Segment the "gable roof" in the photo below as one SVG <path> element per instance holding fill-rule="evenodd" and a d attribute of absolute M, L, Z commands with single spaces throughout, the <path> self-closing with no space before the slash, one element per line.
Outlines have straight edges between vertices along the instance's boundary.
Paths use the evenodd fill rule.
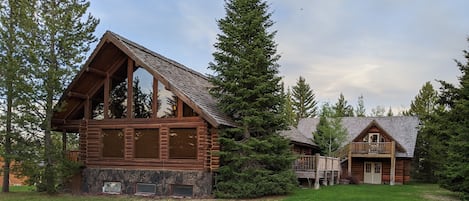
<path fill-rule="evenodd" d="M 392 117 L 343 117 L 341 120 L 342 125 L 347 131 L 347 143 L 352 141 L 374 122 L 391 137 L 398 143 L 399 143 L 406 152 L 397 152 L 396 157 L 413 157 L 417 135 L 420 122 L 418 117 L 408 116 L 394 116 Z M 316 131 L 316 127 L 319 122 L 319 118 L 307 118 L 299 120 L 298 129 L 302 134 L 311 139 L 313 139 L 312 133 Z"/>
<path fill-rule="evenodd" d="M 123 53 L 129 57 L 134 61 L 136 66 L 140 66 L 147 70 L 152 75 L 165 84 L 167 88 L 189 105 L 205 119 L 215 127 L 222 125 L 231 126 L 235 125 L 229 117 L 228 117 L 217 108 L 217 101 L 209 93 L 209 89 L 214 86 L 209 82 L 207 77 L 183 65 L 165 57 L 144 47 L 121 36 L 108 30 L 103 36 L 96 48 L 81 70 L 68 87 L 59 102 L 67 101 L 68 95 L 74 88 L 80 85 L 79 81 L 82 76 L 91 76 L 85 72 L 94 67 L 90 65 L 100 50 L 110 42 Z"/>
<path fill-rule="evenodd" d="M 301 133 L 298 129 L 292 126 L 291 126 L 287 129 L 289 130 L 284 130 L 279 132 L 280 135 L 288 139 L 293 143 L 295 144 L 299 144 L 304 145 L 310 147 L 318 148 L 318 144 L 314 143 L 312 139 L 308 138 Z"/>

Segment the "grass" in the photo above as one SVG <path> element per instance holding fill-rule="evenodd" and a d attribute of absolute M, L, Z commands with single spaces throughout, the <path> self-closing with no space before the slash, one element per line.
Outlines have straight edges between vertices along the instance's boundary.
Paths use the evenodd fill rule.
<path fill-rule="evenodd" d="M 272 201 L 276 200 L 293 201 L 302 201 L 306 200 L 317 201 L 354 201 L 358 200 L 363 201 L 371 200 L 386 201 L 458 201 L 458 194 L 442 189 L 434 184 L 411 184 L 409 185 L 397 185 L 393 186 L 385 185 L 339 185 L 323 187 L 319 190 L 309 189 L 299 189 L 290 195 L 279 197 L 271 197 L 252 200 L 253 201 L 267 200 Z M 77 201 L 86 201 L 90 200 L 97 201 L 122 201 L 126 200 L 135 201 L 146 201 L 151 200 L 148 198 L 135 196 L 115 195 L 102 195 L 98 196 L 84 195 L 76 196 L 78 195 L 62 194 L 52 196 L 42 193 L 34 192 L 32 187 L 24 186 L 14 186 L 10 188 L 11 193 L 0 193 L 0 201 Z M 211 201 L 207 199 L 203 201 Z"/>
<path fill-rule="evenodd" d="M 459 200 L 457 194 L 441 188 L 435 184 L 421 184 L 399 185 L 392 186 L 386 185 L 364 185 L 339 185 L 323 187 L 319 190 L 304 189 L 300 189 L 296 191 L 290 196 L 284 199 L 284 201 L 300 201 L 307 200 L 316 201 L 314 200 L 323 201 L 331 200 L 338 201 L 353 201 L 357 200 L 366 201 L 373 201 L 377 200 L 382 201 L 426 201 L 430 200 L 453 201 Z"/>

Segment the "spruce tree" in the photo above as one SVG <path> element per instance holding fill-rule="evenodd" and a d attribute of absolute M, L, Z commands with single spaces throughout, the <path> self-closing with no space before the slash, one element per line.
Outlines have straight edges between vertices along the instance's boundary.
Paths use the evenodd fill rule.
<path fill-rule="evenodd" d="M 315 96 L 312 90 L 303 77 L 300 76 L 295 86 L 293 86 L 292 91 L 292 101 L 294 110 L 296 114 L 296 122 L 303 118 L 316 117 L 317 113 L 317 101 L 315 100 Z"/>
<path fill-rule="evenodd" d="M 342 93 L 340 93 L 338 100 L 334 106 L 333 108 L 335 111 L 335 115 L 339 117 L 353 117 L 354 115 L 353 108 L 351 105 L 350 106 Z"/>
<path fill-rule="evenodd" d="M 441 179 L 440 181 L 443 187 L 456 192 L 461 192 L 463 196 L 463 200 L 469 200 L 469 141 L 468 143 L 469 135 L 469 55 L 469 51 L 464 50 L 464 55 L 467 60 L 465 64 L 456 60 L 457 65 L 461 71 L 462 75 L 458 77 L 459 81 L 459 86 L 455 86 L 443 81 L 439 81 L 442 85 L 441 95 L 443 102 L 449 110 L 442 113 L 441 118 L 445 119 L 440 123 L 440 132 L 449 136 L 447 151 L 447 156 L 440 159 L 446 159 L 443 166 L 443 170 L 440 172 Z"/>
<path fill-rule="evenodd" d="M 443 106 L 438 103 L 438 91 L 434 89 L 432 84 L 430 82 L 426 82 L 419 91 L 419 92 L 411 102 L 409 110 L 403 112 L 404 115 L 409 116 L 418 116 L 421 122 L 421 124 L 417 138 L 412 165 L 412 178 L 426 182 L 436 182 L 438 177 L 436 173 L 441 169 L 443 164 L 441 158 L 444 158 L 445 148 L 447 140 L 441 139 L 442 136 L 438 134 L 438 122 L 437 114 L 438 114 L 444 111 Z"/>
<path fill-rule="evenodd" d="M 209 78 L 214 85 L 210 92 L 219 102 L 219 109 L 232 118 L 238 126 L 234 128 L 219 128 L 221 149 L 219 173 L 216 177 L 215 196 L 220 197 L 232 198 L 251 197 L 257 197 L 267 195 L 285 194 L 292 191 L 296 184 L 296 178 L 291 168 L 291 164 L 294 159 L 287 140 L 278 135 L 278 131 L 285 128 L 285 119 L 282 114 L 283 99 L 277 62 L 280 56 L 276 53 L 276 45 L 274 41 L 275 32 L 268 29 L 273 25 L 267 3 L 260 0 L 227 0 L 225 7 L 226 17 L 217 21 L 221 32 L 217 37 L 216 50 L 213 54 L 215 61 L 208 66 L 215 74 Z"/>
<path fill-rule="evenodd" d="M 285 94 L 285 98 L 283 108 L 283 115 L 284 115 L 287 126 L 296 126 L 298 122 L 297 121 L 296 115 L 293 108 L 292 97 L 290 89 L 287 89 L 287 93 Z"/>

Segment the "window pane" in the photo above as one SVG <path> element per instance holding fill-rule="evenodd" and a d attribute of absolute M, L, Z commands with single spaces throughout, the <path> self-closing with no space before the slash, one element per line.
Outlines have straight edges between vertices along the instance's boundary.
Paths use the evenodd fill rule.
<path fill-rule="evenodd" d="M 165 86 L 160 82 L 158 82 L 158 108 L 157 117 L 160 118 L 169 118 L 176 117 L 177 111 L 176 113 L 177 102 L 177 98 L 171 91 L 167 90 Z"/>
<path fill-rule="evenodd" d="M 169 142 L 170 147 L 169 148 L 169 157 L 173 159 L 196 159 L 197 157 L 197 133 L 195 128 L 180 128 L 178 129 L 170 129 Z"/>
<path fill-rule="evenodd" d="M 149 73 L 145 69 L 140 67 L 134 72 L 133 77 L 133 110 L 135 118 L 151 118 L 152 114 L 152 108 L 153 86 L 153 76 Z"/>
<path fill-rule="evenodd" d="M 189 117 L 198 116 L 198 114 L 189 106 L 185 103 L 183 103 L 183 117 Z"/>
<path fill-rule="evenodd" d="M 115 118 L 113 119 L 121 118 L 125 118 L 127 115 L 127 78 L 125 77 L 121 77 L 121 79 L 115 79 L 117 78 L 112 79 L 110 95 L 109 104 L 109 118 Z"/>
<path fill-rule="evenodd" d="M 92 119 L 99 120 L 105 119 L 104 118 L 104 91 L 103 87 L 101 87 L 92 98 L 91 103 L 92 101 Z"/>
<path fill-rule="evenodd" d="M 134 133 L 135 157 L 138 158 L 159 158 L 159 129 L 135 129 Z"/>
<path fill-rule="evenodd" d="M 124 134 L 122 130 L 118 129 L 103 129 L 101 134 L 102 140 L 102 156 L 105 157 L 112 157 L 123 158 L 124 156 Z"/>

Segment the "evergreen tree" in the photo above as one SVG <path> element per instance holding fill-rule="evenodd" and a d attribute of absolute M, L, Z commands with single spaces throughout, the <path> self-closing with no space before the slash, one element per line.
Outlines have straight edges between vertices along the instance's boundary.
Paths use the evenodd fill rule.
<path fill-rule="evenodd" d="M 320 119 L 316 130 L 313 134 L 315 143 L 319 146 L 321 155 L 331 156 L 333 152 L 337 151 L 345 141 L 347 136 L 346 129 L 342 127 L 341 120 L 341 116 L 335 113 L 335 110 L 326 103 L 322 106 L 320 115 Z"/>
<path fill-rule="evenodd" d="M 45 166 L 42 184 L 40 189 L 53 194 L 56 190 L 56 183 L 57 181 L 55 168 L 58 167 L 54 158 L 54 147 L 52 141 L 52 128 L 51 126 L 54 109 L 60 109 L 60 106 L 53 105 L 58 99 L 67 85 L 71 80 L 84 60 L 89 49 L 89 44 L 98 40 L 93 34 L 99 21 L 92 16 L 87 11 L 90 3 L 85 0 L 68 0 L 64 1 L 52 0 L 39 0 L 36 13 L 37 29 L 33 32 L 35 43 L 33 49 L 37 56 L 36 68 L 35 70 L 36 92 L 37 96 L 33 99 L 38 106 L 37 110 L 42 114 L 43 121 L 41 126 L 44 132 L 44 158 Z"/>
<path fill-rule="evenodd" d="M 449 135 L 448 146 L 446 150 L 447 156 L 440 159 L 446 159 L 441 172 L 441 179 L 440 181 L 443 187 L 456 192 L 461 192 L 463 196 L 463 200 L 469 200 L 469 141 L 468 143 L 469 135 L 469 60 L 469 52 L 464 49 L 464 55 L 467 60 L 465 64 L 457 60 L 456 62 L 462 74 L 459 78 L 459 86 L 455 86 L 443 81 L 439 81 L 442 85 L 441 92 L 442 101 L 449 110 L 447 112 L 443 112 L 440 116 L 444 121 L 439 122 L 441 135 Z"/>
<path fill-rule="evenodd" d="M 285 98 L 283 108 L 283 114 L 285 118 L 286 124 L 289 126 L 296 126 L 297 124 L 297 117 L 293 109 L 293 106 L 291 93 L 290 89 L 287 89 L 287 93 L 285 94 Z"/>
<path fill-rule="evenodd" d="M 386 116 L 390 117 L 395 115 L 394 114 L 392 110 L 391 106 L 390 106 L 386 115 Z"/>
<path fill-rule="evenodd" d="M 18 114 L 26 109 L 30 103 L 27 97 L 28 92 L 31 92 L 30 84 L 27 75 L 29 75 L 28 62 L 28 34 L 32 20 L 34 1 L 16 0 L 18 1 L 6 0 L 0 1 L 0 66 L 0 99 L 5 101 L 0 109 L 0 119 L 4 120 L 0 126 L 0 133 L 3 150 L 0 151 L 0 158 L 3 158 L 4 166 L 2 167 L 3 173 L 2 192 L 9 192 L 9 184 L 11 169 L 11 163 L 17 156 L 14 151 L 14 145 L 22 141 L 21 130 L 28 118 L 27 112 L 23 114 Z"/>
<path fill-rule="evenodd" d="M 316 117 L 317 113 L 317 101 L 315 100 L 315 96 L 312 90 L 303 77 L 300 76 L 295 86 L 293 86 L 292 91 L 292 103 L 294 111 L 296 114 L 296 122 L 303 118 Z"/>
<path fill-rule="evenodd" d="M 354 115 L 353 108 L 352 106 L 348 104 L 347 100 L 345 100 L 344 96 L 341 92 L 338 99 L 338 102 L 334 105 L 333 109 L 335 110 L 335 115 L 339 117 L 353 117 Z"/>
<path fill-rule="evenodd" d="M 409 116 L 418 116 L 421 122 L 421 124 L 417 138 L 416 145 L 414 152 L 414 159 L 412 162 L 412 178 L 422 181 L 429 182 L 436 182 L 438 178 L 436 173 L 441 169 L 443 164 L 441 158 L 444 158 L 445 149 L 447 141 L 445 136 L 439 134 L 439 123 L 441 118 L 438 118 L 438 114 L 444 113 L 444 107 L 438 103 L 438 91 L 434 89 L 430 82 L 426 82 L 419 91 L 419 92 L 411 102 L 409 110 L 403 112 L 404 115 Z"/>
<path fill-rule="evenodd" d="M 217 37 L 216 50 L 213 54 L 215 61 L 208 66 L 216 73 L 210 79 L 214 86 L 211 90 L 212 95 L 219 100 L 219 108 L 232 119 L 239 126 L 235 128 L 219 128 L 221 145 L 219 173 L 216 178 L 215 195 L 219 197 L 239 198 L 244 197 L 257 197 L 267 195 L 284 194 L 292 191 L 296 184 L 296 178 L 291 168 L 291 164 L 294 159 L 287 140 L 278 135 L 278 131 L 286 128 L 285 119 L 282 114 L 283 99 L 277 62 L 279 58 L 274 40 L 275 33 L 268 30 L 273 24 L 267 3 L 259 0 L 227 0 L 225 5 L 226 17 L 217 21 L 221 32 Z"/>
<path fill-rule="evenodd" d="M 366 110 L 364 104 L 363 95 L 361 95 L 358 97 L 357 106 L 355 110 L 355 116 L 360 117 L 365 117 L 366 115 Z"/>

